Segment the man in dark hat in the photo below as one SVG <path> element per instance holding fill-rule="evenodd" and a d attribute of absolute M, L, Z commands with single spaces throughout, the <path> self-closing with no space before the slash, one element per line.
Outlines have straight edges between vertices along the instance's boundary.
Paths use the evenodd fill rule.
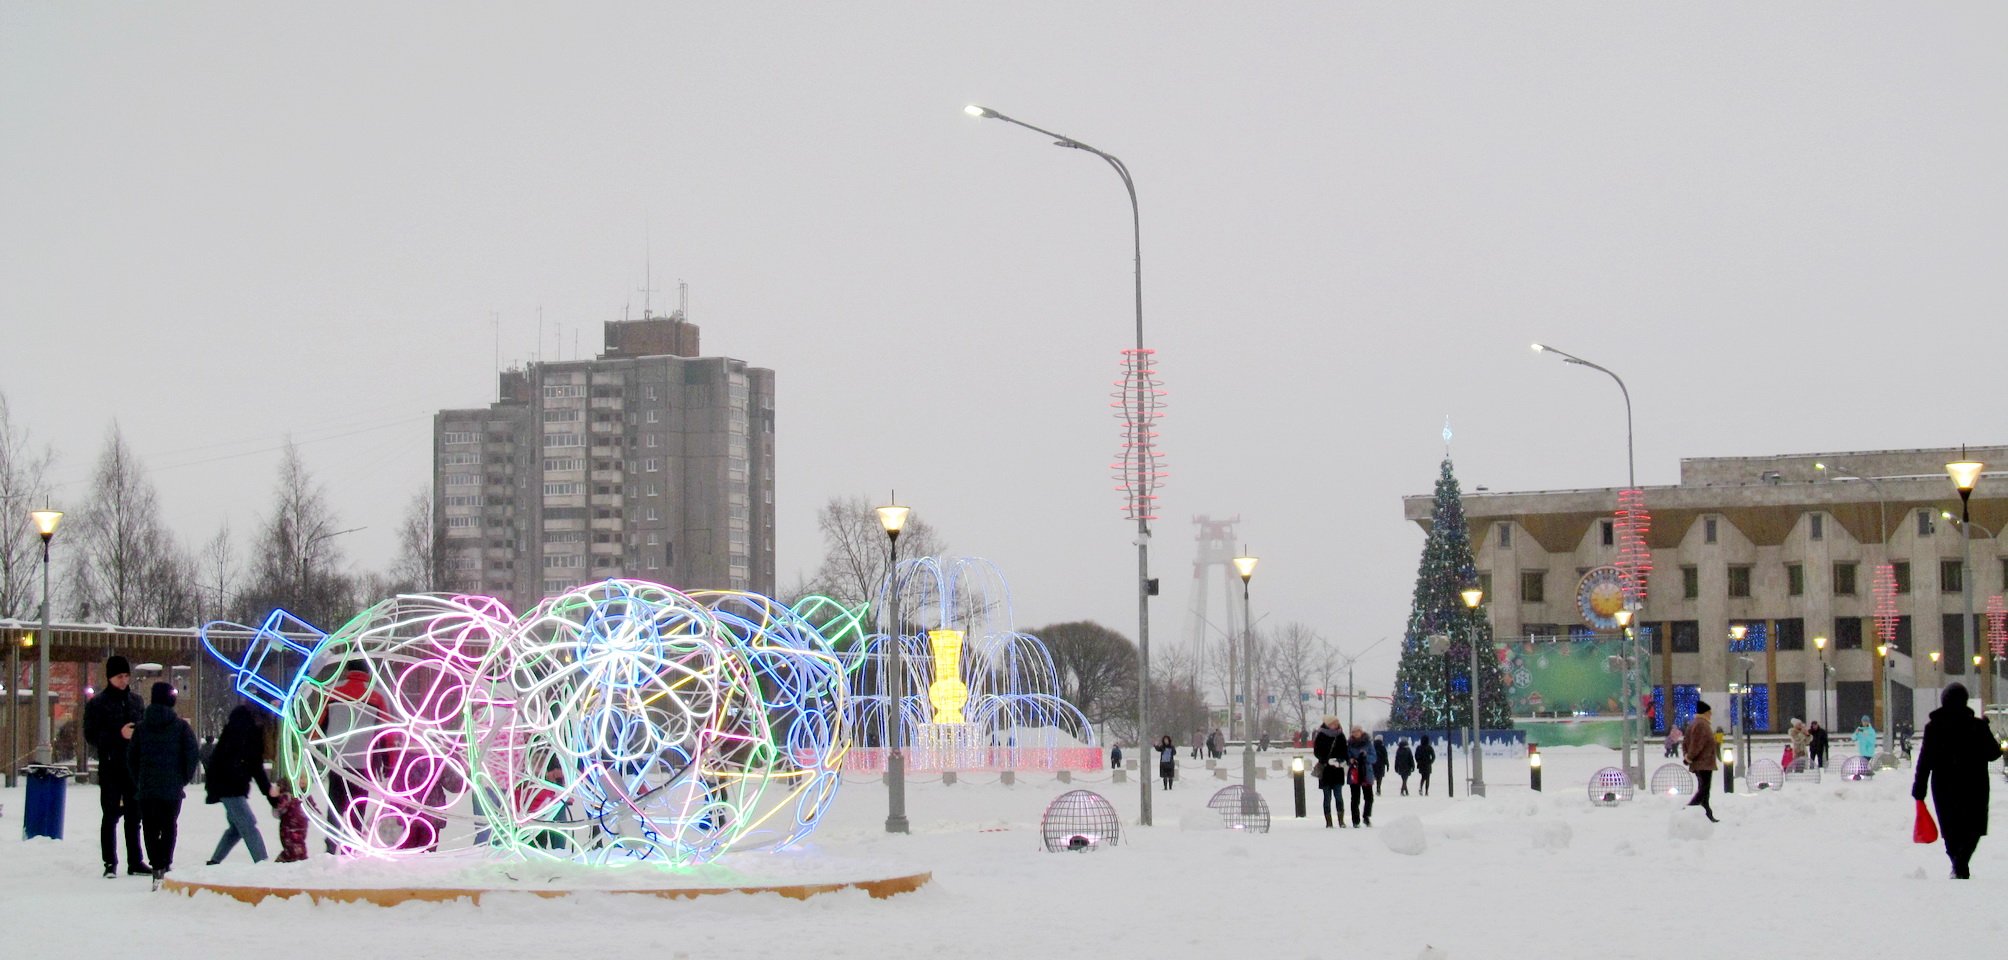
<path fill-rule="evenodd" d="M 106 662 L 107 684 L 87 702 L 84 713 L 84 731 L 87 742 L 97 751 L 101 814 L 100 839 L 105 878 L 116 877 L 118 860 L 116 840 L 117 826 L 123 818 L 129 875 L 151 875 L 151 869 L 141 852 L 139 808 L 128 761 L 128 743 L 145 710 L 140 696 L 129 689 L 131 669 L 126 657 L 113 655 Z"/>
<path fill-rule="evenodd" d="M 1717 745 L 1711 721 L 1711 706 L 1705 702 L 1697 702 L 1695 715 L 1683 737 L 1685 762 L 1697 779 L 1697 789 L 1688 806 L 1701 806 L 1710 822 L 1718 822 L 1712 810 L 1710 795 L 1713 774 L 1717 768 Z"/>
<path fill-rule="evenodd" d="M 1981 837 L 1987 833 L 1989 790 L 1987 765 L 2003 753 L 1987 723 L 1975 715 L 1968 703 L 1969 692 L 1957 681 L 1944 688 L 1941 707 L 1930 714 L 1924 732 L 1924 740 L 1916 760 L 1912 795 L 1920 802 L 1931 796 L 1954 879 L 1970 879 L 1970 860 Z"/>
<path fill-rule="evenodd" d="M 171 868 L 177 842 L 178 820 L 187 785 L 192 782 L 199 763 L 199 744 L 189 724 L 175 713 L 176 694 L 171 684 L 155 681 L 150 690 L 149 703 L 129 742 L 130 771 L 141 810 L 142 827 L 156 890 Z"/>

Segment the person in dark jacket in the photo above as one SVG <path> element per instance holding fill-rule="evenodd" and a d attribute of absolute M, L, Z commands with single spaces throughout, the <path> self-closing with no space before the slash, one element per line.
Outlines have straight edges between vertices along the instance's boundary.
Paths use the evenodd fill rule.
<path fill-rule="evenodd" d="M 1389 766 L 1389 752 L 1383 737 L 1377 736 L 1373 738 L 1374 752 L 1374 781 L 1376 796 L 1381 791 Z"/>
<path fill-rule="evenodd" d="M 1361 727 L 1355 726 L 1347 743 L 1348 778 L 1352 823 L 1353 827 L 1370 826 L 1375 794 L 1374 782 L 1375 754 L 1373 743 Z M 1364 814 L 1361 806 L 1364 798 Z"/>
<path fill-rule="evenodd" d="M 1830 734 L 1818 721 L 1813 721 L 1810 725 L 1809 751 L 1814 766 L 1818 768 L 1826 768 Z"/>
<path fill-rule="evenodd" d="M 1436 755 L 1431 738 L 1425 734 L 1421 738 L 1414 756 L 1419 781 L 1418 794 L 1428 796 L 1432 769 Z"/>
<path fill-rule="evenodd" d="M 113 655 L 106 662 L 107 685 L 90 698 L 84 709 L 84 731 L 87 742 L 95 749 L 99 764 L 101 823 L 100 838 L 104 877 L 116 877 L 118 863 L 116 837 L 122 819 L 129 875 L 151 875 L 151 869 L 142 853 L 140 834 L 141 818 L 127 759 L 128 741 L 144 712 L 144 701 L 130 689 L 131 669 L 126 657 Z"/>
<path fill-rule="evenodd" d="M 1955 682 L 1944 688 L 1940 708 L 1930 713 L 1915 765 L 1913 797 L 1922 802 L 1929 791 L 1954 879 L 1970 879 L 1970 861 L 1981 837 L 1987 833 L 1989 786 L 1987 764 L 2002 755 L 2002 749 L 1986 722 L 1975 716 L 1968 704 L 1969 693 L 1962 684 Z"/>
<path fill-rule="evenodd" d="M 1155 746 L 1159 764 L 1159 776 L 1163 784 L 1163 789 L 1168 791 L 1172 789 L 1176 773 L 1176 758 L 1177 749 L 1170 736 L 1167 734 L 1160 737 Z"/>
<path fill-rule="evenodd" d="M 175 693 L 170 684 L 158 681 L 151 686 L 148 705 L 128 744 L 128 758 L 140 808 L 143 834 L 156 888 L 171 867 L 177 838 L 178 818 L 186 786 L 193 780 L 199 761 L 199 744 L 190 726 L 174 713 Z"/>
<path fill-rule="evenodd" d="M 1711 721 L 1711 706 L 1705 702 L 1697 701 L 1695 714 L 1683 737 L 1684 761 L 1696 778 L 1698 788 L 1687 805 L 1701 807 L 1710 822 L 1719 822 L 1713 812 L 1710 797 L 1712 778 L 1718 764 L 1718 747 Z"/>
<path fill-rule="evenodd" d="M 265 842 L 248 801 L 251 786 L 255 782 L 262 796 L 273 798 L 273 790 L 264 765 L 264 733 L 251 706 L 239 705 L 233 709 L 205 761 L 205 802 L 222 804 L 228 824 L 207 864 L 215 865 L 224 860 L 241 839 L 255 864 L 267 857 Z"/>
<path fill-rule="evenodd" d="M 1313 756 L 1317 760 L 1318 784 L 1322 797 L 1322 807 L 1327 828 L 1335 827 L 1333 809 L 1338 808 L 1338 827 L 1345 827 L 1345 807 L 1341 792 L 1346 780 L 1345 764 L 1347 753 L 1344 731 L 1337 716 L 1326 716 L 1312 735 Z"/>
<path fill-rule="evenodd" d="M 1415 756 L 1407 740 L 1403 737 L 1398 743 L 1393 762 L 1393 769 L 1395 773 L 1401 780 L 1400 795 L 1409 795 L 1408 779 L 1413 773 L 1416 766 Z"/>

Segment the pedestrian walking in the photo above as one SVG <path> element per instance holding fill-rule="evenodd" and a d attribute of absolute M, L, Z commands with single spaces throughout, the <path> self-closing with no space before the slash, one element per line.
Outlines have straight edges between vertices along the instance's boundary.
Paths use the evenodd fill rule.
<path fill-rule="evenodd" d="M 1877 746 L 1877 732 L 1871 723 L 1868 715 L 1863 715 L 1860 719 L 1858 726 L 1853 733 L 1852 738 L 1855 742 L 1858 754 L 1864 759 L 1873 760 Z"/>
<path fill-rule="evenodd" d="M 97 752 L 101 815 L 100 846 L 105 878 L 117 876 L 117 839 L 122 820 L 129 875 L 151 875 L 151 866 L 147 863 L 141 847 L 141 816 L 128 761 L 129 742 L 146 706 L 137 693 L 130 690 L 131 670 L 126 657 L 112 654 L 106 661 L 106 686 L 87 701 L 84 713 L 85 738 Z"/>
<path fill-rule="evenodd" d="M 1334 807 L 1338 812 L 1337 827 L 1345 827 L 1345 805 L 1341 791 L 1345 784 L 1345 763 L 1347 754 L 1345 733 L 1336 715 L 1327 715 L 1313 733 L 1312 740 L 1313 755 L 1317 762 L 1318 784 L 1322 799 L 1322 807 L 1327 828 L 1334 828 Z"/>
<path fill-rule="evenodd" d="M 1159 775 L 1162 780 L 1164 790 L 1169 791 L 1173 787 L 1176 771 L 1176 747 L 1169 734 L 1162 736 L 1157 745 L 1159 764 Z"/>
<path fill-rule="evenodd" d="M 254 863 L 265 861 L 267 854 L 266 845 L 247 798 L 254 782 L 263 797 L 270 799 L 274 793 L 264 765 L 264 731 L 251 707 L 240 704 L 232 710 L 205 763 L 205 803 L 222 804 L 227 826 L 207 864 L 215 865 L 223 861 L 241 839 Z"/>
<path fill-rule="evenodd" d="M 1414 772 L 1416 765 L 1414 752 L 1406 738 L 1400 738 L 1393 761 L 1393 770 L 1401 782 L 1399 795 L 1409 795 L 1408 779 Z"/>
<path fill-rule="evenodd" d="M 171 869 L 177 839 L 178 819 L 186 786 L 193 780 L 197 769 L 199 745 L 191 727 L 174 712 L 176 697 L 173 687 L 165 682 L 155 682 L 150 689 L 149 703 L 128 744 L 128 757 L 141 813 L 142 832 L 155 889 Z"/>
<path fill-rule="evenodd" d="M 1191 749 L 1191 759 L 1200 759 L 1203 752 L 1207 750 L 1210 741 L 1202 731 L 1196 730 L 1192 734 Z"/>
<path fill-rule="evenodd" d="M 1123 755 L 1120 744 L 1116 744 L 1112 746 L 1110 754 L 1110 769 L 1119 769 L 1122 763 Z"/>
<path fill-rule="evenodd" d="M 1715 738 L 1711 722 L 1711 706 L 1705 702 L 1697 702 L 1695 715 L 1683 737 L 1686 764 L 1697 780 L 1697 790 L 1687 805 L 1701 807 L 1710 822 L 1719 822 L 1713 812 L 1710 797 L 1713 774 L 1717 768 Z"/>
<path fill-rule="evenodd" d="M 274 812 L 278 820 L 281 849 L 280 855 L 275 859 L 280 863 L 298 862 L 308 858 L 307 841 L 309 824 L 302 803 L 293 795 L 290 785 L 283 780 L 275 784 L 274 797 Z"/>
<path fill-rule="evenodd" d="M 1423 734 L 1414 755 L 1416 770 L 1419 780 L 1418 791 L 1420 795 L 1427 796 L 1429 792 L 1431 773 L 1436 755 L 1431 736 Z"/>
<path fill-rule="evenodd" d="M 1814 721 L 1810 724 L 1809 747 L 1814 764 L 1818 768 L 1826 768 L 1830 737 L 1828 731 L 1818 721 Z"/>
<path fill-rule="evenodd" d="M 1353 827 L 1370 826 L 1375 794 L 1375 754 L 1373 742 L 1362 727 L 1354 726 L 1347 744 L 1348 778 L 1351 816 Z"/>
<path fill-rule="evenodd" d="M 1664 740 L 1664 756 L 1670 758 L 1681 756 L 1683 740 L 1683 729 L 1677 725 L 1670 724 Z"/>
<path fill-rule="evenodd" d="M 1986 836 L 1990 787 L 1987 765 L 2002 755 L 2002 748 L 1985 721 L 1977 718 L 1968 704 L 1969 694 L 1963 684 L 1955 682 L 1944 688 L 1939 709 L 1930 712 L 1917 758 L 1912 794 L 1915 800 L 1924 801 L 1929 791 L 1954 879 L 1970 879 L 1970 862 L 1981 836 Z"/>
<path fill-rule="evenodd" d="M 1783 766 L 1786 771 L 1803 770 L 1810 766 L 1810 733 L 1804 721 L 1798 718 L 1794 718 L 1790 721 L 1788 735 L 1788 745 Z"/>
<path fill-rule="evenodd" d="M 1383 737 L 1375 736 L 1373 740 L 1374 752 L 1374 770 L 1375 792 L 1377 796 L 1381 789 L 1381 785 L 1385 779 L 1389 764 L 1389 753 Z"/>

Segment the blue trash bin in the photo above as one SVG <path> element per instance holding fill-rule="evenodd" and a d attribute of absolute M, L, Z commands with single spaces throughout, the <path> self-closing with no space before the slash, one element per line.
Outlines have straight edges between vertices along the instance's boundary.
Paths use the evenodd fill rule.
<path fill-rule="evenodd" d="M 50 765 L 29 765 L 22 770 L 27 779 L 24 815 L 24 840 L 42 836 L 60 841 L 63 837 L 67 780 L 74 773 L 69 767 Z"/>

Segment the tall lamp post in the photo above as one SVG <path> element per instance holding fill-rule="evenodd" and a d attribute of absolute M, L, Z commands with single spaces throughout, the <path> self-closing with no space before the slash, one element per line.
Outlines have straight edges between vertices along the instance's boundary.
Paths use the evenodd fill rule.
<path fill-rule="evenodd" d="M 1480 739 L 1482 719 L 1481 691 L 1478 648 L 1478 610 L 1483 598 L 1483 591 L 1475 586 L 1461 591 L 1460 595 L 1467 609 L 1467 644 L 1471 652 L 1471 725 L 1472 737 L 1470 767 L 1471 772 L 1470 791 L 1471 796 L 1484 796 L 1486 792 L 1482 769 L 1483 748 Z"/>
<path fill-rule="evenodd" d="M 1149 508 L 1157 477 L 1153 474 L 1152 459 L 1140 450 L 1133 451 L 1135 464 L 1134 490 L 1129 491 L 1137 525 L 1135 543 L 1138 553 L 1138 655 L 1139 659 L 1138 736 L 1141 743 L 1149 722 L 1150 651 L 1148 599 L 1156 593 L 1155 583 L 1149 576 L 1148 547 L 1150 539 Z M 973 117 L 1000 120 L 1052 138 L 1056 146 L 1083 151 L 1103 159 L 1118 175 L 1124 186 L 1132 208 L 1134 264 L 1135 349 L 1140 361 L 1145 353 L 1143 326 L 1143 291 L 1141 276 L 1140 215 L 1133 178 L 1123 161 L 1113 155 L 1072 138 L 1023 122 L 980 105 L 967 105 L 964 112 Z M 1152 825 L 1152 778 L 1144 775 L 1140 780 L 1140 826 Z M 1146 397 L 1143 389 L 1136 390 L 1134 410 L 1130 412 L 1132 429 L 1145 430 Z"/>
<path fill-rule="evenodd" d="M 31 512 L 31 517 L 42 543 L 43 582 L 41 604 L 42 624 L 38 638 L 37 671 L 35 683 L 37 730 L 35 757 L 37 763 L 46 765 L 53 761 L 51 737 L 53 700 L 50 694 L 51 662 L 50 544 L 64 514 L 59 511 L 44 509 Z"/>
<path fill-rule="evenodd" d="M 1446 766 L 1445 777 L 1447 796 L 1454 798 L 1455 792 L 1454 751 L 1452 747 L 1450 732 L 1454 719 L 1453 702 L 1451 698 L 1451 684 L 1450 639 L 1448 634 L 1432 634 L 1429 638 L 1430 653 L 1441 657 L 1443 668 L 1443 691 L 1439 703 L 1439 720 L 1445 734 L 1442 753 Z"/>
<path fill-rule="evenodd" d="M 1831 734 L 1828 710 L 1829 677 L 1831 670 L 1824 658 L 1824 650 L 1828 640 L 1825 636 L 1816 636 L 1813 641 L 1819 656 L 1822 679 L 1822 685 L 1820 707 L 1820 726 Z"/>
<path fill-rule="evenodd" d="M 897 540 L 910 514 L 910 507 L 897 505 L 876 507 L 879 520 L 888 537 L 888 614 L 886 688 L 890 715 L 886 775 L 888 790 L 888 815 L 885 822 L 885 832 L 903 834 L 911 832 L 905 807 L 904 772 L 904 706 L 905 692 L 902 633 L 899 605 L 900 586 L 897 568 Z"/>
<path fill-rule="evenodd" d="M 1891 646 L 1886 643 L 1880 643 L 1875 647 L 1882 673 L 1882 690 L 1884 730 L 1880 740 L 1878 753 L 1891 757 L 1889 766 L 1894 766 L 1894 706 L 1892 692 L 1893 659 Z"/>
<path fill-rule="evenodd" d="M 1251 608 L 1249 602 L 1250 583 L 1259 558 L 1244 555 L 1235 557 L 1232 562 L 1244 586 L 1244 641 L 1243 648 L 1244 694 L 1247 706 L 1247 719 L 1243 731 L 1243 768 L 1244 804 L 1252 805 L 1254 801 L 1256 761 L 1255 752 L 1255 731 L 1258 725 L 1257 716 L 1258 708 L 1254 684 L 1254 639 Z"/>
<path fill-rule="evenodd" d="M 1743 714 L 1740 722 L 1742 746 L 1741 751 L 1746 758 L 1746 764 L 1753 762 L 1750 741 L 1751 733 L 1750 729 L 1752 717 L 1753 689 L 1751 681 L 1754 659 L 1747 657 L 1738 657 L 1745 669 L 1742 690 L 1743 701 L 1742 706 Z"/>
<path fill-rule="evenodd" d="M 1945 468 L 1961 499 L 1962 561 L 1962 594 L 1963 608 L 1962 625 L 1967 652 L 1978 654 L 1974 620 L 1973 584 L 1975 577 L 1970 565 L 1970 498 L 1985 467 L 1984 463 L 1968 458 L 1962 445 L 1961 459 L 1946 464 Z M 1977 714 L 1985 718 L 1984 706 L 1993 701 L 1991 669 L 1981 680 L 1983 708 Z"/>

